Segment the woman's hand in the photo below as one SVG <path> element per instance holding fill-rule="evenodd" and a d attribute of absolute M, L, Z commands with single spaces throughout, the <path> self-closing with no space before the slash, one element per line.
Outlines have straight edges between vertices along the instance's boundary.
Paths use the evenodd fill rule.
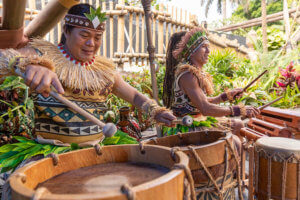
<path fill-rule="evenodd" d="M 238 99 L 242 97 L 243 95 L 243 91 L 244 93 L 243 88 L 237 88 L 229 91 L 231 97 L 233 97 L 233 99 Z"/>
<path fill-rule="evenodd" d="M 172 113 L 168 111 L 163 111 L 165 112 L 160 113 L 155 116 L 155 120 L 158 122 L 164 123 L 165 125 L 171 127 L 176 125 L 172 124 L 172 121 L 176 119 L 176 118 Z"/>
<path fill-rule="evenodd" d="M 63 94 L 64 90 L 55 72 L 52 71 L 42 66 L 36 65 L 28 65 L 26 68 L 25 75 L 25 79 L 24 77 L 25 82 L 31 89 L 36 91 L 37 92 L 42 94 L 43 96 L 48 97 L 51 90 L 50 86 L 53 85 L 55 89 L 56 89 L 58 93 Z"/>
<path fill-rule="evenodd" d="M 260 110 L 257 108 L 250 106 L 245 106 L 246 110 L 246 117 L 249 118 L 256 117 L 259 113 L 260 115 Z"/>

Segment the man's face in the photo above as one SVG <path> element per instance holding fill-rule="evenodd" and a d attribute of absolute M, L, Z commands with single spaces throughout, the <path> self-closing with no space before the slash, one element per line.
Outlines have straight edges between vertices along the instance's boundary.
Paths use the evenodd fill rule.
<path fill-rule="evenodd" d="M 64 31 L 66 38 L 66 50 L 70 53 L 73 58 L 81 62 L 86 62 L 91 60 L 100 48 L 102 37 L 102 32 L 87 29 L 83 28 L 79 28 L 75 27 L 69 32 Z"/>

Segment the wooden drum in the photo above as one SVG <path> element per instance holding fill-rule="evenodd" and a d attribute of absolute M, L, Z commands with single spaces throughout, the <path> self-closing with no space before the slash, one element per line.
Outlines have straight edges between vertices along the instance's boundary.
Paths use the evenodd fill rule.
<path fill-rule="evenodd" d="M 263 137 L 258 139 L 254 145 L 255 151 L 255 193 L 258 199 L 258 200 L 281 199 L 295 200 L 300 198 L 300 153 L 300 141 L 295 139 L 286 138 L 278 137 Z"/>
<path fill-rule="evenodd" d="M 194 181 L 197 199 L 219 199 L 230 200 L 235 199 L 234 187 L 236 186 L 237 182 L 234 177 L 238 168 L 238 158 L 233 146 L 232 134 L 228 132 L 216 131 L 200 131 L 196 132 L 192 132 L 183 134 L 179 134 L 151 140 L 146 143 L 149 144 L 153 144 L 171 147 L 173 152 L 179 150 L 180 150 L 187 154 L 190 160 L 189 164 Z M 236 174 L 239 180 L 239 173 Z"/>
<path fill-rule="evenodd" d="M 170 148 L 150 145 L 141 146 L 137 145 L 119 145 L 117 146 L 109 146 L 85 149 L 52 156 L 52 158 L 46 158 L 19 169 L 11 175 L 9 182 L 12 192 L 12 199 L 23 200 L 35 199 L 60 200 L 93 200 L 97 199 L 106 200 L 124 200 L 128 199 L 149 200 L 181 200 L 184 198 L 195 198 L 193 191 L 193 180 L 188 167 L 188 158 L 183 152 L 176 152 L 175 161 L 172 157 Z"/>

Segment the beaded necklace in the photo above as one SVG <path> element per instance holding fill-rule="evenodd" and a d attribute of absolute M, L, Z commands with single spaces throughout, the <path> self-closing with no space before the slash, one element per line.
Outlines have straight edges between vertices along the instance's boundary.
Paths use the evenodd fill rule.
<path fill-rule="evenodd" d="M 93 64 L 94 64 L 95 58 L 95 56 L 93 56 L 93 57 L 90 61 L 84 62 L 77 61 L 77 60 L 67 53 L 68 52 L 64 49 L 64 45 L 63 44 L 59 44 L 58 47 L 59 50 L 63 55 L 66 59 L 70 61 L 76 65 L 80 66 L 80 67 L 82 66 L 87 67 Z"/>

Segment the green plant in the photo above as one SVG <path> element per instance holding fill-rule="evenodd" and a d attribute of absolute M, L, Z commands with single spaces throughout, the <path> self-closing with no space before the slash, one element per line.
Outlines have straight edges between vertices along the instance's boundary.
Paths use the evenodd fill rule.
<path fill-rule="evenodd" d="M 14 76 L 7 76 L 3 82 L 0 86 L 0 136 L 6 135 L 19 135 L 17 134 L 26 135 L 32 135 L 32 130 L 34 126 L 34 122 L 33 117 L 34 113 L 33 108 L 34 108 L 33 101 L 28 96 L 28 88 L 20 77 Z"/>

